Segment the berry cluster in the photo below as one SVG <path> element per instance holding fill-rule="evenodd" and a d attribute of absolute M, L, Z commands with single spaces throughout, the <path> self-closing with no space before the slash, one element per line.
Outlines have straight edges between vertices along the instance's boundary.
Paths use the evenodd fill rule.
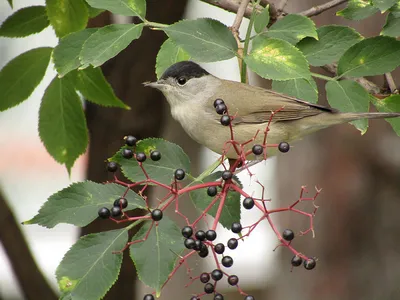
<path fill-rule="evenodd" d="M 143 182 L 125 183 L 121 181 L 114 174 L 114 182 L 126 186 L 128 191 L 139 186 L 144 186 L 137 194 L 146 201 L 149 214 L 138 217 L 129 217 L 122 211 L 129 205 L 124 195 L 115 201 L 111 211 L 105 207 L 101 208 L 98 213 L 101 218 L 109 218 L 118 223 L 141 220 L 150 221 L 157 226 L 158 222 L 163 222 L 163 212 L 175 202 L 175 213 L 184 219 L 186 225 L 180 230 L 183 237 L 183 245 L 189 252 L 183 256 L 177 255 L 180 259 L 166 280 L 165 285 L 181 266 L 186 266 L 190 281 L 187 286 L 197 280 L 204 284 L 204 291 L 190 298 L 190 300 L 198 300 L 211 293 L 215 300 L 223 300 L 224 296 L 218 288 L 218 282 L 225 278 L 230 285 L 235 287 L 245 300 L 255 300 L 254 296 L 246 294 L 239 286 L 239 276 L 227 273 L 222 268 L 231 268 L 235 260 L 230 256 L 224 254 L 226 247 L 232 250 L 237 249 L 240 242 L 244 241 L 259 224 L 265 220 L 269 223 L 279 242 L 278 246 L 284 247 L 290 250 L 294 255 L 291 260 L 292 268 L 303 264 L 305 269 L 310 270 L 316 267 L 316 259 L 303 255 L 291 245 L 297 235 L 290 229 L 279 231 L 272 220 L 270 215 L 282 212 L 291 212 L 307 217 L 310 222 L 310 227 L 306 230 L 300 232 L 299 236 L 310 232 L 314 234 L 313 219 L 318 207 L 314 203 L 321 190 L 317 189 L 314 197 L 306 197 L 307 189 L 301 186 L 300 196 L 294 203 L 287 207 L 277 208 L 268 208 L 267 205 L 270 199 L 264 199 L 264 187 L 258 182 L 262 188 L 262 198 L 256 198 L 245 192 L 235 180 L 234 175 L 243 170 L 247 170 L 248 174 L 252 176 L 249 170 L 252 162 L 248 162 L 249 157 L 255 157 L 257 162 L 267 159 L 267 151 L 269 147 L 275 147 L 284 154 L 290 150 L 290 146 L 286 141 L 278 144 L 267 144 L 267 137 L 270 124 L 276 112 L 271 113 L 271 117 L 264 131 L 264 140 L 262 144 L 255 144 L 248 148 L 256 139 L 258 131 L 252 139 L 244 143 L 240 143 L 235 140 L 233 129 L 235 116 L 229 115 L 228 108 L 223 99 L 216 99 L 213 104 L 217 114 L 221 115 L 220 124 L 230 127 L 231 139 L 225 143 L 224 154 L 232 147 L 236 151 L 237 157 L 236 161 L 229 160 L 229 166 L 226 165 L 225 155 L 221 156 L 220 163 L 224 168 L 220 178 L 216 181 L 189 185 L 182 188 L 182 181 L 186 176 L 185 170 L 178 168 L 171 175 L 171 186 L 166 185 L 149 178 L 146 171 L 146 154 L 142 152 L 136 152 L 138 141 L 133 135 L 125 137 L 125 145 L 120 154 L 125 159 L 136 159 L 146 178 Z M 228 194 L 233 192 L 239 193 L 242 198 L 242 207 L 247 210 L 256 209 L 262 213 L 261 217 L 252 224 L 244 226 L 238 221 L 231 222 L 231 232 L 237 236 L 229 238 L 226 243 L 216 242 L 217 236 L 216 232 Z M 198 218 L 192 222 L 183 214 L 179 210 L 178 202 L 180 195 L 204 188 L 211 201 Z M 208 257 L 214 260 L 216 268 L 208 272 L 204 272 L 197 276 L 192 276 L 191 270 L 187 265 L 187 259 L 196 254 L 202 258 Z M 166 190 L 166 196 L 160 200 L 156 208 L 151 208 L 144 193 L 150 183 Z M 207 230 L 200 229 L 200 221 L 204 220 L 206 216 L 214 205 L 218 208 L 211 226 L 206 222 Z M 309 200 L 314 206 L 314 210 L 311 214 L 296 207 L 299 203 Z M 151 161 L 158 161 L 162 158 L 159 150 L 152 150 L 149 154 Z M 107 170 L 114 173 L 118 170 L 118 164 L 112 161 L 107 164 Z M 144 239 L 129 241 L 121 252 L 133 244 L 140 243 L 146 240 L 147 234 Z M 146 294 L 142 300 L 154 300 L 153 294 Z M 123 215 L 119 220 L 113 218 Z"/>

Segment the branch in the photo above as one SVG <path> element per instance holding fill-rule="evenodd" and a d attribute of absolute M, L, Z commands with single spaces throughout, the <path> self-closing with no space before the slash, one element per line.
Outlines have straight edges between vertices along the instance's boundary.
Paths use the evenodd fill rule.
<path fill-rule="evenodd" d="M 50 286 L 37 266 L 26 242 L 18 224 L 0 189 L 0 239 L 10 262 L 11 266 L 23 293 L 26 299 L 47 299 L 49 300 L 58 298 Z"/>
<path fill-rule="evenodd" d="M 391 73 L 389 72 L 390 73 L 385 73 L 385 78 L 389 87 L 390 90 L 392 94 L 394 93 L 398 93 L 398 88 L 397 90 L 396 84 Z"/>
<path fill-rule="evenodd" d="M 238 32 L 240 26 L 244 16 L 246 10 L 250 1 L 251 0 L 242 0 L 242 1 L 237 11 L 237 13 L 234 22 L 232 26 L 232 31 L 234 32 Z"/>
<path fill-rule="evenodd" d="M 229 12 L 233 13 L 237 13 L 239 9 L 241 1 L 237 0 L 201 0 L 201 1 L 212 5 L 223 9 Z M 268 4 L 270 5 L 270 10 L 275 8 L 275 6 L 267 1 L 263 0 L 262 0 L 260 5 L 257 6 L 256 9 L 261 12 L 264 7 Z M 249 18 L 250 18 L 253 11 L 253 7 L 249 6 L 248 5 L 245 9 L 244 13 L 244 17 Z"/>
<path fill-rule="evenodd" d="M 283 12 L 286 5 L 288 1 L 289 0 L 281 0 L 276 6 L 277 11 L 281 13 Z"/>
<path fill-rule="evenodd" d="M 348 0 L 333 0 L 324 4 L 316 6 L 302 12 L 298 13 L 300 15 L 309 17 L 318 15 L 319 14 L 325 11 L 335 7 L 343 3 L 348 2 Z"/>

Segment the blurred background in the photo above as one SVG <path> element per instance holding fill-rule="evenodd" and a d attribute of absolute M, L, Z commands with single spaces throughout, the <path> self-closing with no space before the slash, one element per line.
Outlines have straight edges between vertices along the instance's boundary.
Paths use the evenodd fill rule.
<path fill-rule="evenodd" d="M 263 224 L 231 254 L 236 261 L 231 271 L 239 276 L 242 289 L 260 299 L 400 299 L 400 225 L 398 221 L 400 200 L 400 140 L 384 120 L 371 121 L 369 131 L 363 137 L 351 126 L 346 124 L 322 131 L 297 143 L 290 152 L 255 167 L 253 171 L 266 188 L 266 198 L 272 198 L 272 206 L 286 206 L 297 200 L 301 185 L 307 185 L 312 193 L 315 185 L 324 189 L 317 202 L 320 208 L 315 219 L 316 239 L 310 235 L 295 239 L 294 246 L 306 255 L 318 257 L 317 268 L 311 272 L 301 268 L 290 272 L 291 252 L 282 248 L 273 251 L 278 242 L 268 225 Z M 59 225 L 50 230 L 36 225 L 26 226 L 18 225 L 23 221 L 31 218 L 50 195 L 74 182 L 87 178 L 100 182 L 107 179 L 103 161 L 121 147 L 123 135 L 132 134 L 140 138 L 152 136 L 163 137 L 182 146 L 191 159 L 195 175 L 206 168 L 217 156 L 189 139 L 177 123 L 171 119 L 168 105 L 159 92 L 142 87 L 141 82 L 155 79 L 154 69 L 156 54 L 165 37 L 164 33 L 145 30 L 142 37 L 102 67 L 105 75 L 121 99 L 132 107 L 132 111 L 104 108 L 87 104 L 86 111 L 90 135 L 90 146 L 87 154 L 76 162 L 70 179 L 65 168 L 57 164 L 46 152 L 38 136 L 37 127 L 40 100 L 46 86 L 56 74 L 50 65 L 45 78 L 29 99 L 11 110 L 0 114 L 0 300 L 39 299 L 56 299 L 58 291 L 54 273 L 63 256 L 80 235 L 113 228 L 106 222 L 94 222 L 82 230 L 68 225 Z M 233 22 L 235 15 L 199 1 L 148 0 L 148 19 L 156 22 L 171 23 L 183 18 L 212 17 L 230 26 Z M 21 40 L 0 38 L 0 69 L 15 56 L 32 48 L 57 45 L 57 39 L 50 27 L 41 33 Z M 105 299 L 141 299 L 148 290 L 137 281 L 130 257 L 125 255 L 120 277 Z M 312 19 L 319 26 L 334 23 L 352 26 L 364 36 L 378 35 L 385 20 L 385 15 L 377 15 L 361 22 L 347 21 L 334 15 L 340 6 Z M 198 284 L 182 288 L 189 281 L 184 269 L 163 290 L 162 299 L 190 299 L 191 294 L 202 291 L 202 286 Z M 203 65 L 210 73 L 226 79 L 239 80 L 237 61 L 233 60 Z M 290 228 L 297 232 L 308 228 L 308 219 L 288 214 L 280 214 L 275 220 L 281 230 Z M 289 12 L 298 12 L 327 1 L 324 0 L 289 1 L 285 9 Z M 132 22 L 129 18 L 102 14 L 88 24 L 93 27 L 103 26 L 112 22 Z M 192 267 L 195 274 L 215 269 L 211 260 L 193 260 Z M 247 192 L 260 196 L 260 188 L 243 173 L 241 179 Z M 244 299 L 232 287 L 224 286 L 221 291 L 228 300 Z M 0 1 L 0 23 L 13 13 L 6 1 Z M 193 219 L 197 213 L 189 201 L 181 201 L 183 212 Z M 256 212 L 242 211 L 243 224 L 249 224 L 258 218 Z M 270 83 L 251 75 L 251 84 L 269 87 Z M 27 0 L 19 0 L 14 3 L 14 10 L 34 4 Z M 230 233 L 219 229 L 218 236 L 222 243 L 230 237 Z M 317 81 L 320 89 L 320 103 L 326 104 L 322 81 Z M 244 33 L 248 23 L 245 19 L 239 32 Z M 379 84 L 383 84 L 383 78 L 370 78 Z M 394 79 L 398 82 L 400 72 L 394 72 Z M 159 191 L 152 191 L 154 200 Z M 45 1 L 34 1 L 35 6 Z"/>

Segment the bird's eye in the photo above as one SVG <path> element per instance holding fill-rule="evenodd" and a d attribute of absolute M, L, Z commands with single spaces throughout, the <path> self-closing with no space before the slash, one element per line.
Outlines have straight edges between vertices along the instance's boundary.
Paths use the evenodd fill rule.
<path fill-rule="evenodd" d="M 177 81 L 179 85 L 183 86 L 184 85 L 186 84 L 187 80 L 185 77 L 179 77 Z"/>

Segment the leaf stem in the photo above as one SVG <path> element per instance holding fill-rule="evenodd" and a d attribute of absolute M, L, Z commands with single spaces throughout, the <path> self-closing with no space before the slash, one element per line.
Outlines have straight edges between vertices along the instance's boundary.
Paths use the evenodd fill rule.
<path fill-rule="evenodd" d="M 320 74 L 311 72 L 311 75 L 314 77 L 329 81 L 336 81 L 336 79 L 332 77 L 327 76 Z"/>
<path fill-rule="evenodd" d="M 151 22 L 151 21 L 144 20 L 144 25 L 149 27 L 160 28 L 165 28 L 169 26 L 168 24 L 159 23 L 155 22 Z"/>

